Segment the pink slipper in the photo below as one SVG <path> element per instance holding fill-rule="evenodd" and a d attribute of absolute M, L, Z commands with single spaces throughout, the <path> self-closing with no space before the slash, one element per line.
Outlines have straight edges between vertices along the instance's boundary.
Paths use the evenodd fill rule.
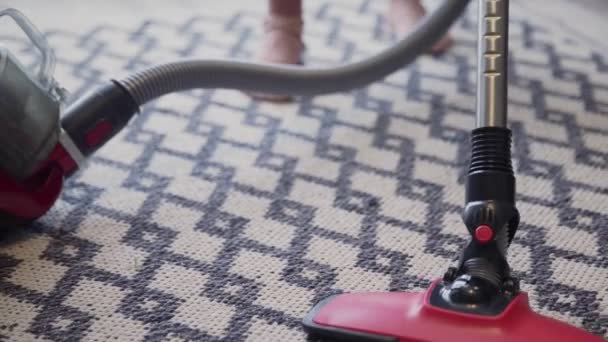
<path fill-rule="evenodd" d="M 301 55 L 304 49 L 304 45 L 302 41 L 303 22 L 300 17 L 288 17 L 276 15 L 269 15 L 265 21 L 264 26 L 264 34 L 256 58 L 259 61 L 267 63 L 294 64 L 301 64 Z M 289 95 L 272 94 L 251 92 L 250 95 L 255 98 L 260 99 L 279 102 L 284 102 L 292 99 Z"/>
<path fill-rule="evenodd" d="M 391 0 L 389 8 L 386 17 L 398 36 L 399 37 L 403 37 L 410 33 L 422 18 L 426 15 L 426 11 L 420 2 L 420 0 Z M 447 33 L 430 49 L 430 53 L 435 54 L 439 54 L 444 52 L 452 45 L 452 39 Z"/>

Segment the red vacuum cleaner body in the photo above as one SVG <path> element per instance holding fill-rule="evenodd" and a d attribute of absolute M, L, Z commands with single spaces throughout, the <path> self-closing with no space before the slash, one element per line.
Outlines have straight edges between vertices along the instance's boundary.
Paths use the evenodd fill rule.
<path fill-rule="evenodd" d="M 30 222 L 46 214 L 50 208 L 54 205 L 62 190 L 65 177 L 73 172 L 77 169 L 76 163 L 62 145 L 58 143 L 51 153 L 47 160 L 40 165 L 31 175 L 24 179 L 18 180 L 1 171 L 0 172 L 0 224 L 4 226 L 17 225 Z"/>

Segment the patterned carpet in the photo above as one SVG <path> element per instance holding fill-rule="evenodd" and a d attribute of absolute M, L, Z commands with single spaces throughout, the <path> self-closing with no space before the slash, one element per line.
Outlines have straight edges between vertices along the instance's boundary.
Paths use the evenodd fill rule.
<path fill-rule="evenodd" d="M 463 205 L 463 173 L 468 155 L 468 131 L 474 124 L 476 10 L 474 6 L 452 31 L 457 43 L 450 52 L 439 58 L 426 57 L 383 81 L 349 93 L 303 99 L 295 104 L 280 105 L 256 102 L 236 91 L 202 90 L 168 96 L 148 105 L 121 136 L 95 156 L 88 168 L 69 181 L 58 204 L 46 217 L 24 230 L 3 230 L 0 246 L 0 340 L 107 341 L 306 341 L 298 323 L 313 303 L 329 295 L 345 291 L 422 289 L 450 266 L 467 237 L 459 216 Z M 608 338 L 608 55 L 540 17 L 533 21 L 517 6 L 513 6 L 511 34 L 510 113 L 522 224 L 510 250 L 510 262 L 523 281 L 536 310 Z M 168 15 L 165 20 L 99 18 L 71 29 L 42 26 L 59 58 L 57 77 L 77 98 L 103 80 L 160 62 L 190 56 L 250 59 L 260 32 L 261 12 L 235 11 L 228 15 L 196 14 L 183 18 Z M 327 65 L 360 59 L 388 46 L 393 39 L 381 20 L 384 1 L 307 1 L 307 64 Z M 0 39 L 32 66 L 36 56 L 22 38 L 5 34 Z"/>

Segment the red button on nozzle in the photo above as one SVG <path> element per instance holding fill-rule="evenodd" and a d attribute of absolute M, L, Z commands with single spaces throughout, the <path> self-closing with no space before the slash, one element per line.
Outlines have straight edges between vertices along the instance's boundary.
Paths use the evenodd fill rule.
<path fill-rule="evenodd" d="M 474 233 L 475 238 L 478 242 L 485 243 L 491 240 L 493 236 L 493 232 L 491 228 L 489 226 L 485 225 L 481 225 L 476 228 L 475 233 L 475 235 Z"/>

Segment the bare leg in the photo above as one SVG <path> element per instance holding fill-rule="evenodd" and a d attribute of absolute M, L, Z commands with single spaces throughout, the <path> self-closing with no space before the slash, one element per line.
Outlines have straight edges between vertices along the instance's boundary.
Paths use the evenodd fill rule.
<path fill-rule="evenodd" d="M 268 0 L 269 13 L 264 23 L 264 31 L 257 55 L 256 59 L 260 62 L 290 64 L 299 64 L 304 46 L 302 40 L 302 0 Z M 261 99 L 277 101 L 288 101 L 291 97 L 283 95 L 253 93 L 252 96 Z"/>
<path fill-rule="evenodd" d="M 269 0 L 268 3 L 270 13 L 282 16 L 291 17 L 301 17 L 302 13 L 302 4 L 301 0 Z"/>
<path fill-rule="evenodd" d="M 390 0 L 390 3 L 387 15 L 387 19 L 399 37 L 403 37 L 410 33 L 417 23 L 426 15 L 426 11 L 420 0 Z M 431 49 L 430 53 L 442 53 L 451 45 L 452 41 L 449 35 L 446 35 L 435 44 Z"/>

